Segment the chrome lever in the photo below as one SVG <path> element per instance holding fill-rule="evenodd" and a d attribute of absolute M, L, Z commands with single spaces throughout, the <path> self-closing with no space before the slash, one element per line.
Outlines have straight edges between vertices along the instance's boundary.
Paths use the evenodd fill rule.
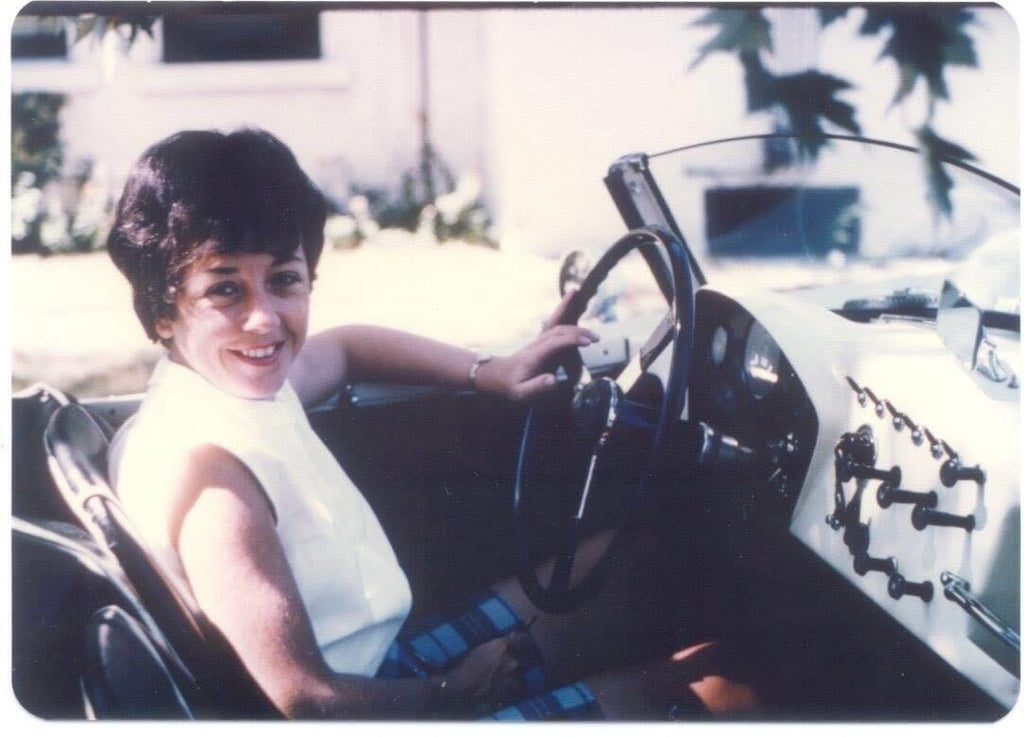
<path fill-rule="evenodd" d="M 1009 625 L 980 602 L 970 591 L 970 585 L 968 581 L 948 571 L 944 571 L 939 575 L 945 597 L 957 604 L 994 635 L 1019 653 L 1020 647 L 1020 641 L 1019 634 Z"/>

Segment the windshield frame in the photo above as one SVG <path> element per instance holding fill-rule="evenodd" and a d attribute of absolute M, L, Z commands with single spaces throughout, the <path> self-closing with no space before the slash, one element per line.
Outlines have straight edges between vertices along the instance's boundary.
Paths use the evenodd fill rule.
<path fill-rule="evenodd" d="M 621 157 L 610 166 L 604 182 L 627 228 L 633 229 L 650 225 L 660 226 L 673 232 L 685 248 L 696 283 L 701 286 L 707 284 L 707 279 L 689 244 L 674 217 L 650 168 L 650 160 L 695 149 L 744 141 L 788 140 L 797 143 L 797 135 L 786 133 L 765 133 L 721 138 L 677 147 L 654 153 L 635 153 Z M 939 155 L 941 162 L 968 172 L 1010 192 L 1019 198 L 1021 193 L 1018 186 L 962 160 Z M 825 145 L 832 141 L 854 142 L 893 149 L 915 154 L 922 153 L 916 147 L 884 140 L 852 135 L 825 134 Z"/>

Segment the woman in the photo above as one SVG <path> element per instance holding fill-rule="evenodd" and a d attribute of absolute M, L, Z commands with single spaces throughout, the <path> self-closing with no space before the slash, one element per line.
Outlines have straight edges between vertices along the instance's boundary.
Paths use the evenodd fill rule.
<path fill-rule="evenodd" d="M 716 711 L 743 709 L 753 704 L 749 689 L 712 673 L 724 667 L 714 644 L 705 644 L 632 670 L 605 673 L 573 683 L 595 661 L 590 644 L 623 616 L 611 609 L 554 617 L 538 613 L 514 581 L 502 581 L 452 621 L 401 630 L 410 607 L 409 585 L 373 512 L 308 424 L 302 408 L 324 401 L 349 380 L 376 379 L 471 388 L 522 401 L 551 388 L 556 378 L 540 368 L 557 351 L 598 339 L 578 326 L 555 326 L 514 355 L 490 359 L 459 348 L 390 330 L 364 326 L 338 327 L 307 338 L 309 298 L 322 245 L 325 203 L 285 146 L 264 131 L 243 130 L 228 134 L 195 131 L 176 134 L 148 149 L 129 176 L 109 241 L 110 256 L 132 285 L 135 309 L 148 335 L 168 348 L 139 410 L 112 442 L 110 465 L 115 488 L 139 532 L 181 588 L 227 638 L 270 699 L 287 717 L 469 715 L 531 696 L 533 700 L 501 712 L 505 716 L 651 716 L 686 703 Z M 580 560 L 594 559 L 607 541 L 598 537 L 581 545 Z M 570 684 L 544 696 L 545 683 Z"/>

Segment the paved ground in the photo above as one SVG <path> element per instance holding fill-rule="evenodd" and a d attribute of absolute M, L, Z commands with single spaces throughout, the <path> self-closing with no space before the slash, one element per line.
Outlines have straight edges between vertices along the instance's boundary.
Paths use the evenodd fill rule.
<path fill-rule="evenodd" d="M 557 303 L 558 261 L 461 244 L 421 245 L 401 235 L 392 235 L 355 250 L 324 251 L 313 295 L 311 330 L 346 322 L 365 322 L 392 326 L 470 346 L 509 346 L 524 341 L 536 333 L 545 314 Z M 12 390 L 17 390 L 41 380 L 81 396 L 142 391 L 151 367 L 161 351 L 147 340 L 132 311 L 129 287 L 105 253 L 52 257 L 18 256 L 10 261 L 13 311 L 12 330 Z"/>

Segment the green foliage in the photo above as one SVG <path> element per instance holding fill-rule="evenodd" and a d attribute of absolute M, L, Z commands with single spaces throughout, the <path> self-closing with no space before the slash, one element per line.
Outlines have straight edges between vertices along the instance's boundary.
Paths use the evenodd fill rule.
<path fill-rule="evenodd" d="M 455 185 L 455 179 L 450 169 L 428 142 L 421 148 L 419 167 L 403 172 L 401 183 L 395 196 L 391 196 L 387 190 L 377 189 L 363 191 L 369 200 L 371 213 L 382 228 L 395 227 L 412 231 L 418 228 L 422 211 L 429 205 L 433 205 L 438 191 L 451 192 Z"/>
<path fill-rule="evenodd" d="M 862 35 L 875 35 L 888 31 L 889 36 L 879 58 L 889 57 L 897 64 L 900 72 L 900 82 L 892 103 L 896 105 L 912 92 L 919 79 L 925 79 L 931 98 L 948 100 L 948 90 L 944 77 L 945 65 L 977 66 L 977 60 L 972 41 L 963 28 L 975 19 L 971 11 L 956 7 L 911 6 L 897 8 L 865 8 L 866 16 L 860 30 Z"/>
<path fill-rule="evenodd" d="M 430 145 L 422 147 L 418 166 L 405 172 L 397 189 L 356 186 L 352 187 L 352 197 L 342 216 L 350 222 L 351 231 L 335 239 L 340 246 L 349 246 L 360 242 L 379 228 L 398 228 L 413 232 L 426 232 L 439 242 L 456 239 L 491 246 L 495 245 L 489 235 L 490 217 L 479 199 L 479 184 L 472 178 L 456 179 L 450 168 Z M 338 224 L 339 233 L 346 228 Z"/>
<path fill-rule="evenodd" d="M 11 243 L 12 253 L 35 253 L 46 254 L 71 251 L 89 251 L 103 246 L 110 204 L 104 192 L 92 179 L 92 166 L 90 162 L 81 162 L 71 177 L 64 177 L 64 155 L 60 132 L 59 114 L 66 101 L 63 95 L 44 93 L 19 93 L 12 95 L 12 156 Z"/>
<path fill-rule="evenodd" d="M 965 160 L 974 159 L 969 151 L 938 136 L 932 128 L 936 100 L 949 100 L 949 93 L 945 78 L 945 67 L 954 65 L 977 67 L 977 58 L 972 40 L 965 30 L 974 20 L 974 14 L 965 8 L 944 6 L 910 6 L 897 9 L 868 7 L 859 32 L 863 35 L 889 34 L 879 58 L 891 58 L 898 66 L 900 79 L 892 104 L 897 106 L 910 95 L 921 80 L 925 83 L 928 105 L 927 120 L 914 133 L 920 147 L 927 183 L 927 196 L 934 209 L 946 217 L 952 214 L 951 191 L 954 184 L 943 166 L 943 160 L 950 158 Z"/>
<path fill-rule="evenodd" d="M 62 94 L 33 92 L 12 94 L 11 147 L 11 180 L 12 186 L 27 173 L 31 174 L 35 185 L 41 187 L 59 175 L 63 161 L 63 147 L 59 137 L 59 114 L 67 99 Z"/>
<path fill-rule="evenodd" d="M 152 38 L 153 34 L 152 28 L 159 16 L 137 15 L 114 15 L 110 16 L 94 15 L 84 15 L 71 19 L 75 29 L 73 43 L 77 43 L 91 35 L 97 40 L 101 40 L 107 32 L 115 32 L 130 44 L 134 43 L 140 31 L 144 32 Z"/>
<path fill-rule="evenodd" d="M 855 119 L 855 111 L 850 104 L 836 98 L 836 94 L 852 86 L 845 80 L 813 70 L 790 75 L 772 75 L 763 65 L 758 55 L 744 51 L 739 56 L 745 71 L 748 113 L 778 108 L 783 112 L 788 122 L 788 131 L 795 135 L 801 153 L 814 159 L 826 139 L 822 120 L 826 120 L 839 127 L 856 134 L 861 130 Z"/>
<path fill-rule="evenodd" d="M 826 120 L 837 126 L 855 134 L 860 134 L 860 128 L 854 118 L 855 112 L 851 105 L 835 98 L 836 93 L 851 87 L 850 83 L 833 76 L 811 70 L 802 73 L 775 78 L 776 100 L 785 112 L 802 151 L 814 159 L 825 142 L 825 133 L 820 119 Z"/>
<path fill-rule="evenodd" d="M 939 137 L 931 127 L 927 125 L 915 131 L 916 136 L 922 155 L 928 187 L 927 195 L 930 203 L 936 211 L 948 216 L 952 214 L 952 204 L 950 194 L 953 184 L 941 161 L 949 158 L 969 161 L 974 159 L 973 155 L 961 147 Z"/>
<path fill-rule="evenodd" d="M 716 52 L 736 53 L 751 52 L 756 54 L 763 50 L 772 51 L 770 24 L 760 10 L 742 9 L 713 9 L 696 21 L 693 25 L 718 27 L 717 33 L 698 50 L 698 57 L 690 64 L 690 69 L 696 68 L 709 54 Z"/>
<path fill-rule="evenodd" d="M 787 121 L 787 130 L 796 136 L 801 153 L 814 159 L 825 140 L 824 120 L 853 133 L 861 132 L 852 106 L 836 97 L 837 93 L 850 88 L 850 83 L 845 80 L 813 70 L 793 75 L 774 75 L 764 65 L 760 52 L 772 50 L 771 25 L 761 9 L 713 9 L 697 20 L 694 25 L 718 27 L 717 33 L 699 49 L 691 69 L 698 65 L 709 55 L 716 52 L 735 53 L 743 66 L 748 113 L 777 109 L 783 113 Z M 839 16 L 834 9 L 827 14 L 829 22 Z"/>
<path fill-rule="evenodd" d="M 926 195 L 936 212 L 950 217 L 952 180 L 945 171 L 943 161 L 950 158 L 969 160 L 973 156 L 963 148 L 938 136 L 932 127 L 936 101 L 950 99 L 944 72 L 949 65 L 977 67 L 977 55 L 966 29 L 975 19 L 969 8 L 945 5 L 913 4 L 866 6 L 859 34 L 887 36 L 879 59 L 892 59 L 899 69 L 899 81 L 891 104 L 902 104 L 923 79 L 927 98 L 927 116 L 923 126 L 913 131 L 919 145 L 926 177 Z M 760 9 L 712 9 L 693 24 L 718 28 L 714 36 L 699 48 L 691 70 L 714 52 L 735 53 L 743 68 L 748 112 L 780 111 L 787 121 L 781 131 L 794 134 L 800 154 L 814 161 L 826 139 L 824 122 L 859 135 L 860 129 L 853 106 L 835 96 L 852 86 L 847 80 L 813 70 L 791 75 L 774 75 L 764 67 L 761 53 L 772 50 L 771 23 Z M 847 15 L 852 6 L 831 4 L 817 10 L 822 29 Z M 766 157 L 765 168 L 769 171 L 783 164 L 784 159 Z"/>

